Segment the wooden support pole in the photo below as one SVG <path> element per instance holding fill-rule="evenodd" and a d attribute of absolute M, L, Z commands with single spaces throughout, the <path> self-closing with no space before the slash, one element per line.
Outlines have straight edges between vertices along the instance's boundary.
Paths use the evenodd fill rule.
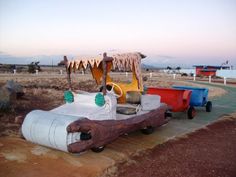
<path fill-rule="evenodd" d="M 107 73 L 107 62 L 111 61 L 114 59 L 111 57 L 107 57 L 107 55 L 105 52 L 103 55 L 102 65 L 103 71 L 102 82 L 102 86 L 103 90 L 102 88 L 103 95 L 106 95 L 106 87 Z"/>
<path fill-rule="evenodd" d="M 68 66 L 68 60 L 66 56 L 64 56 L 64 62 L 66 69 L 67 75 L 67 79 L 69 87 L 69 90 L 72 90 L 71 77 L 71 71 L 69 67 Z"/>
<path fill-rule="evenodd" d="M 103 55 L 102 65 L 103 69 L 102 86 L 103 90 L 102 88 L 103 95 L 106 95 L 106 84 L 107 72 L 106 61 L 107 55 L 105 52 Z"/>

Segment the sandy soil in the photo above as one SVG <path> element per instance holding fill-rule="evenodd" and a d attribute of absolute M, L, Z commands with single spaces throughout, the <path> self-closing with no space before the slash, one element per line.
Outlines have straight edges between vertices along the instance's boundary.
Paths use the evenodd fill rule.
<path fill-rule="evenodd" d="M 20 83 L 24 88 L 25 95 L 22 99 L 18 100 L 13 104 L 12 109 L 5 113 L 0 112 L 0 136 L 4 136 L 8 135 L 15 136 L 19 136 L 19 125 L 14 123 L 15 118 L 20 116 L 24 117 L 29 111 L 36 109 L 49 110 L 63 104 L 63 95 L 64 91 L 68 88 L 67 80 L 65 76 L 57 75 L 38 75 L 40 76 L 30 75 L 31 76 L 26 75 L 14 76 L 13 75 L 7 76 L 0 76 L 0 86 L 5 85 L 6 81 L 11 79 L 15 81 Z M 150 78 L 146 81 L 144 81 L 144 85 L 148 86 L 159 87 L 170 87 L 173 85 L 187 85 L 201 87 L 209 87 L 209 96 L 210 98 L 226 94 L 226 91 L 224 89 L 197 84 L 191 83 L 185 81 L 179 80 L 173 80 L 172 77 L 162 73 L 155 73 L 156 77 L 151 79 Z M 94 92 L 99 90 L 99 86 L 97 86 L 91 75 L 83 75 L 85 76 L 79 75 L 72 75 L 72 80 L 73 88 L 90 92 Z M 111 76 L 116 80 L 114 81 L 123 82 L 130 82 L 132 78 L 130 74 L 127 79 L 124 75 L 115 74 Z"/>
<path fill-rule="evenodd" d="M 145 152 L 141 155 L 132 157 L 128 162 L 118 165 L 116 175 L 114 173 L 110 176 L 128 177 L 132 176 L 139 177 L 149 176 L 168 177 L 179 177 L 188 176 L 195 177 L 204 176 L 213 177 L 217 176 L 222 177 L 232 177 L 236 176 L 236 137 L 235 139 L 236 131 L 236 114 L 225 117 L 221 120 L 195 132 L 189 134 L 183 137 L 172 140 L 160 145 L 153 149 Z"/>
<path fill-rule="evenodd" d="M 22 139 L 14 137 L 2 137 L 0 145 L 0 176 L 3 177 L 65 177 L 84 177 L 79 174 L 86 174 L 86 176 L 91 177 L 96 173 L 97 167 L 97 163 L 101 164 L 102 167 L 102 158 L 96 160 L 95 155 L 94 157 L 94 161 L 90 161 L 93 157 L 88 157 L 88 159 L 83 158 L 83 160 L 79 159 L 76 155 L 72 155 L 67 153 L 32 144 Z M 85 161 L 91 162 L 89 164 L 83 163 Z M 86 164 L 86 167 L 83 166 Z"/>
<path fill-rule="evenodd" d="M 72 173 L 78 171 L 80 165 L 79 161 L 73 162 L 74 165 L 62 163 L 65 161 L 71 162 L 73 160 L 70 155 L 52 150 L 48 151 L 48 148 L 44 148 L 40 146 L 34 146 L 31 144 L 26 142 L 20 138 L 19 129 L 21 127 L 13 122 L 18 115 L 23 117 L 32 110 L 37 109 L 49 110 L 58 106 L 64 103 L 63 98 L 63 93 L 68 87 L 66 78 L 59 75 L 50 77 L 48 76 L 30 77 L 25 76 L 17 77 L 0 77 L 0 86 L 5 84 L 6 80 L 12 79 L 18 82 L 24 86 L 25 96 L 13 104 L 12 109 L 4 113 L 0 113 L 0 137 L 2 137 L 2 142 L 0 142 L 0 148 L 6 146 L 13 150 L 18 143 L 20 148 L 15 149 L 11 152 L 5 152 L 0 154 L 0 176 L 4 176 L 7 172 L 13 176 L 22 176 L 25 171 L 18 171 L 23 169 L 26 170 L 31 169 L 31 171 L 26 171 L 29 176 L 52 176 L 77 176 L 80 174 Z M 91 77 L 92 76 L 81 76 L 73 75 L 73 88 L 88 91 L 98 91 L 99 88 Z M 173 85 L 194 85 L 184 81 L 178 80 L 173 81 L 170 77 L 166 78 L 167 76 L 160 74 L 159 77 L 145 81 L 144 84 L 148 86 L 163 87 L 170 87 Z M 209 97 L 213 97 L 218 96 L 226 93 L 226 90 L 210 87 Z M 86 173 L 92 173 L 92 171 L 96 170 L 96 166 L 99 160 L 94 157 L 94 163 L 89 165 L 88 166 Z M 115 75 L 116 81 L 123 81 L 127 78 Z M 179 154 L 182 154 L 185 147 L 179 147 Z M 122 175 L 132 176 L 123 171 Z M 28 151 L 25 147 L 31 147 L 32 151 Z M 141 157 L 139 158 L 148 160 L 148 157 Z M 194 165 L 200 162 L 198 161 L 194 161 Z M 27 159 L 26 155 L 33 158 L 28 159 Z M 51 158 L 45 158 L 45 154 Z M 200 143 L 201 138 L 197 139 Z M 168 158 L 168 153 L 167 156 L 161 158 Z M 224 136 L 228 136 L 228 134 L 223 134 Z M 206 134 L 202 134 L 203 138 Z M 36 153 L 38 157 L 34 157 Z M 180 162 L 177 158 L 176 162 Z M 195 86 L 201 86 L 200 84 Z M 169 145 L 171 150 L 171 144 Z M 210 159 L 213 156 L 209 156 Z M 122 166 L 121 168 L 127 168 Z M 43 169 L 46 171 L 41 171 Z M 11 137 L 9 141 L 9 137 Z M 27 166 L 27 168 L 23 167 Z"/>
<path fill-rule="evenodd" d="M 64 103 L 63 96 L 64 91 L 69 87 L 65 78 L 61 78 L 63 79 L 51 77 L 53 78 L 23 77 L 18 78 L 10 78 L 20 83 L 24 87 L 24 91 L 25 95 L 20 99 L 15 101 L 12 106 L 11 109 L 6 112 L 0 112 L 0 136 L 4 136 L 8 135 L 13 136 L 19 136 L 19 130 L 20 126 L 14 123 L 16 117 L 24 117 L 28 113 L 33 110 L 37 109 L 48 110 L 52 109 Z M 86 80 L 84 79 L 74 78 L 73 83 L 74 88 L 86 91 L 98 91 L 98 87 L 96 85 L 95 81 L 91 80 L 92 79 Z M 4 85 L 9 78 L 5 77 L 6 78 L 0 78 L 0 85 Z M 79 80 L 79 82 L 75 81 Z"/>

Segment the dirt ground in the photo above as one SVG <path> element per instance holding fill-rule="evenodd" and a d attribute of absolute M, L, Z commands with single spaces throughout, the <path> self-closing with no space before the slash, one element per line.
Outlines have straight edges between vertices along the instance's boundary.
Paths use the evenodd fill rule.
<path fill-rule="evenodd" d="M 19 136 L 19 125 L 14 123 L 15 118 L 21 116 L 23 117 L 32 110 L 36 109 L 49 110 L 54 108 L 64 103 L 63 99 L 63 95 L 64 91 L 68 88 L 67 80 L 65 76 L 57 75 L 53 75 L 29 76 L 25 75 L 15 76 L 11 75 L 11 76 L 0 77 L 0 86 L 4 85 L 7 80 L 13 80 L 21 84 L 24 88 L 25 96 L 22 97 L 22 99 L 18 100 L 12 105 L 12 109 L 7 112 L 0 112 L 0 136 L 4 136 L 8 135 L 13 136 Z M 156 73 L 157 77 L 148 80 L 143 83 L 147 86 L 160 87 L 170 87 L 173 85 L 187 85 L 201 87 L 206 87 L 199 84 L 191 83 L 183 81 L 177 80 L 174 81 L 170 76 L 164 75 L 160 73 Z M 72 80 L 73 88 L 77 90 L 82 90 L 90 92 L 94 92 L 99 90 L 99 86 L 97 86 L 95 82 L 90 75 L 73 75 Z M 209 98 L 220 96 L 227 93 L 224 89 L 213 87 L 207 86 L 209 89 Z M 113 77 L 115 81 L 130 81 L 132 78 L 130 74 L 128 78 L 122 75 L 115 74 Z"/>
<path fill-rule="evenodd" d="M 48 171 L 41 172 L 40 176 L 50 175 L 51 176 L 78 176 L 78 174 L 72 173 L 77 171 L 81 165 L 65 153 L 50 150 L 50 152 L 46 149 L 40 146 L 33 147 L 33 145 L 26 143 L 20 138 L 19 125 L 14 123 L 15 118 L 19 116 L 23 117 L 32 110 L 37 109 L 50 110 L 64 103 L 63 98 L 63 93 L 68 87 L 66 77 L 58 75 L 56 76 L 33 76 L 29 77 L 25 76 L 0 76 L 0 86 L 5 84 L 6 80 L 12 79 L 23 85 L 25 94 L 21 99 L 16 101 L 12 106 L 12 109 L 7 112 L 0 112 L 0 136 L 4 142 L 0 142 L 0 148 L 6 145 L 10 148 L 14 149 L 18 143 L 21 148 L 9 154 L 2 154 L 0 157 L 0 166 L 15 166 L 16 169 L 0 169 L 0 177 L 7 172 L 11 173 L 11 176 L 23 176 L 18 174 L 18 170 L 22 169 L 26 165 L 32 169 L 32 173 L 26 172 L 31 176 L 35 176 L 35 171 L 41 169 L 45 169 L 49 166 Z M 212 162 L 207 160 L 215 159 L 216 157 L 212 155 L 207 156 L 203 155 L 205 151 L 208 152 L 209 150 L 224 157 L 226 152 L 232 153 L 232 156 L 228 158 L 229 160 L 235 157 L 229 148 L 231 141 L 229 143 L 230 132 L 231 126 L 228 122 L 234 125 L 234 137 L 231 135 L 231 139 L 235 138 L 235 120 L 228 119 L 230 120 L 220 124 L 224 129 L 223 133 L 218 135 L 219 142 L 223 142 L 224 137 L 226 136 L 225 141 L 222 145 L 216 145 L 216 147 L 224 148 L 227 149 L 221 152 L 224 153 L 220 155 L 220 150 L 212 149 L 214 146 L 213 142 L 209 142 L 207 147 L 203 147 L 203 142 L 207 143 L 205 137 L 209 128 L 201 131 L 195 142 L 198 151 L 200 148 L 204 150 L 197 152 L 192 151 L 193 155 L 197 157 L 201 155 L 206 158 L 202 160 L 192 156 L 188 163 L 184 160 L 188 160 L 186 155 L 191 155 L 191 142 L 182 147 L 180 142 L 178 146 L 180 147 L 175 150 L 170 142 L 162 146 L 156 148 L 153 152 L 153 156 L 158 158 L 155 160 L 150 159 L 152 151 L 148 152 L 142 156 L 134 158 L 131 162 L 138 161 L 147 161 L 147 165 L 154 161 L 153 168 L 155 167 L 154 171 L 152 175 L 151 166 L 147 166 L 150 172 L 151 173 L 147 174 L 140 172 L 141 177 L 142 176 L 155 176 L 156 172 L 155 161 L 156 160 L 160 167 L 166 168 L 170 166 L 174 171 L 166 170 L 166 172 L 171 172 L 169 176 L 174 176 L 176 170 L 177 176 L 194 176 L 197 169 L 197 164 L 202 164 L 203 167 L 207 162 L 211 165 Z M 192 85 L 201 87 L 203 85 L 189 83 L 182 80 L 174 80 L 170 77 L 160 74 L 158 77 L 149 79 L 143 83 L 147 86 L 164 87 L 170 87 L 173 85 Z M 73 88 L 88 91 L 98 91 L 99 88 L 91 77 L 92 76 L 81 76 L 73 75 Z M 213 98 L 227 93 L 224 89 L 206 86 L 209 88 L 209 97 Z M 33 154 L 44 156 L 44 154 L 50 155 L 50 159 L 41 157 L 37 158 L 37 163 L 35 157 L 25 163 L 25 156 L 21 154 Z M 94 155 L 94 164 L 88 164 L 88 169 L 84 169 L 91 173 L 98 168 L 96 166 L 100 159 L 96 159 Z M 122 171 L 118 176 L 132 176 L 137 169 L 133 168 L 134 172 Z M 184 164 L 188 175 L 177 175 L 179 174 L 183 174 L 181 170 L 180 171 L 178 165 Z M 122 79 L 120 75 L 116 75 L 115 81 L 121 81 L 126 80 L 124 75 Z M 231 166 L 235 165 L 227 161 L 222 165 L 228 165 L 226 169 L 232 169 Z M 62 166 L 63 161 L 73 162 L 74 166 L 70 166 L 70 162 L 67 166 Z M 32 146 L 33 152 L 28 152 L 24 147 Z M 119 168 L 130 170 L 128 169 L 127 164 L 119 166 Z M 188 142 L 189 138 L 177 140 L 183 142 Z M 166 156 L 157 156 L 166 150 Z M 6 158 L 10 161 L 11 164 L 6 165 Z M 221 162 L 216 159 L 216 164 L 220 166 Z M 181 155 L 187 158 L 178 160 Z M 145 169 L 145 164 L 144 168 L 141 166 L 137 166 L 138 169 Z M 229 175 L 222 173 L 216 173 L 225 176 Z M 200 173 L 204 176 L 210 176 L 208 175 L 203 175 L 204 170 Z M 217 171 L 214 167 L 214 162 L 212 168 Z M 172 150 L 172 154 L 167 153 Z M 175 164 L 171 164 L 173 159 Z M 39 164 L 43 167 L 38 168 Z M 161 147 L 161 150 L 155 150 Z M 212 132 L 212 136 L 216 133 Z M 19 161 L 17 165 L 15 161 Z M 193 174 L 189 172 L 193 170 Z M 193 135 L 188 135 L 192 138 Z M 217 174 L 213 172 L 210 174 Z M 195 172 L 193 169 L 196 167 Z M 9 139 L 6 137 L 12 137 Z M 133 163 L 137 165 L 139 163 Z M 174 157 L 176 153 L 176 158 Z M 139 158 L 139 160 L 134 159 Z M 105 166 L 106 164 L 101 164 Z"/>
<path fill-rule="evenodd" d="M 22 77 L 20 78 L 11 78 L 19 83 L 23 86 L 25 95 L 21 98 L 13 102 L 11 109 L 5 112 L 0 112 L 0 136 L 19 136 L 19 130 L 20 126 L 14 123 L 16 117 L 25 117 L 25 115 L 31 111 L 36 109 L 49 110 L 61 105 L 64 103 L 63 96 L 64 91 L 68 89 L 68 86 L 65 78 L 60 79 L 56 78 L 42 78 L 34 77 L 32 78 Z M 81 90 L 88 91 L 98 91 L 98 89 L 95 82 L 91 79 L 87 80 L 80 79 L 80 82 L 74 83 L 74 87 Z M 7 77 L 5 78 L 0 78 L 0 85 L 4 85 L 9 78 Z"/>
<path fill-rule="evenodd" d="M 235 177 L 236 175 L 236 113 L 232 116 L 225 116 L 223 119 L 204 128 L 196 131 L 185 136 L 167 142 L 158 146 L 152 150 L 147 151 L 141 155 L 133 157 L 126 163 L 118 165 L 117 169 L 116 176 L 121 177 L 128 177 L 132 176 L 139 177 L 149 176 L 168 177 L 208 177 Z"/>

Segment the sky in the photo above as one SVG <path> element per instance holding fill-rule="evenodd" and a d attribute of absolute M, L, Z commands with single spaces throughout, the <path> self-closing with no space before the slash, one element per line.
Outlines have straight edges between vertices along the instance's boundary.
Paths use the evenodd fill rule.
<path fill-rule="evenodd" d="M 163 65 L 169 65 L 173 64 L 187 66 L 195 64 L 220 64 L 228 60 L 230 65 L 236 65 L 236 0 L 98 0 L 8 0 L 0 0 L 0 63 L 9 62 L 23 63 L 33 58 L 41 58 L 43 62 L 47 62 L 51 63 L 50 57 L 54 58 L 65 55 L 94 55 L 106 52 L 127 52 L 138 51 L 143 53 L 149 57 L 144 61 L 148 64 Z"/>

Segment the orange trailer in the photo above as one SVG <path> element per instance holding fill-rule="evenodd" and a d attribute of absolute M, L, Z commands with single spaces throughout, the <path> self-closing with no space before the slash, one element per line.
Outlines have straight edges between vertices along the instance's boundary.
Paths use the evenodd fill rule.
<path fill-rule="evenodd" d="M 192 91 L 190 90 L 186 90 L 167 88 L 163 88 L 149 87 L 147 90 L 147 94 L 150 94 L 157 95 L 161 96 L 161 102 L 165 103 L 170 106 L 172 107 L 172 111 L 175 112 L 182 112 L 187 111 L 188 118 L 191 119 L 195 117 L 196 112 L 194 108 L 195 107 L 190 106 L 190 100 Z"/>

